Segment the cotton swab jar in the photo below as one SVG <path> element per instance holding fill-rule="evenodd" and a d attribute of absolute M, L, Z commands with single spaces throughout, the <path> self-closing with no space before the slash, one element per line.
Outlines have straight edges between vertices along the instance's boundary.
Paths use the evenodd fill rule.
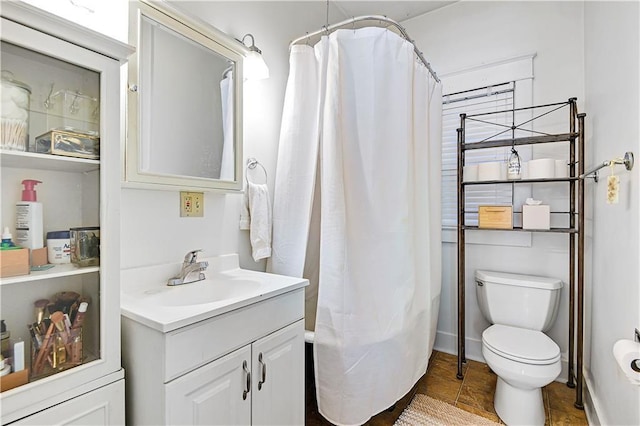
<path fill-rule="evenodd" d="M 31 90 L 29 86 L 24 83 L 13 79 L 13 73 L 3 70 L 1 80 L 1 98 L 0 141 L 0 148 L 11 150 L 26 151 L 28 142 L 29 107 Z"/>

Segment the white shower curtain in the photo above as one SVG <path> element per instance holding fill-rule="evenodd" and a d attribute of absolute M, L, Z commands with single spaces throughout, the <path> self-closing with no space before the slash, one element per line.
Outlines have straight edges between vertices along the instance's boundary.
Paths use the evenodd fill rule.
<path fill-rule="evenodd" d="M 233 72 L 226 72 L 226 74 L 220 83 L 221 95 L 223 143 L 221 158 L 221 166 L 219 179 L 224 180 L 235 180 L 234 149 L 234 97 L 233 95 L 234 91 Z"/>
<path fill-rule="evenodd" d="M 293 71 L 300 59 L 312 64 L 314 77 L 289 79 L 287 99 L 308 91 L 311 78 L 318 82 L 309 125 L 300 132 L 306 138 L 294 138 L 281 134 L 274 204 L 274 250 L 283 259 L 295 259 L 295 268 L 281 267 L 273 262 L 272 272 L 300 274 L 305 263 L 319 262 L 319 278 L 314 350 L 316 382 L 319 411 L 332 423 L 344 425 L 361 424 L 377 413 L 389 407 L 408 392 L 425 371 L 433 343 L 440 290 L 440 181 L 438 164 L 440 156 L 440 87 L 423 66 L 416 63 L 412 44 L 390 31 L 378 27 L 354 30 L 339 30 L 322 39 L 315 47 L 297 46 L 291 57 Z M 305 257 L 313 199 L 319 196 L 320 200 L 320 257 L 316 260 Z M 306 164 L 312 171 L 319 157 L 320 194 L 314 194 L 315 174 L 304 181 L 304 190 L 292 184 L 289 169 Z M 305 235 L 280 239 L 275 222 L 286 224 L 289 219 L 301 225 L 295 230 Z M 286 101 L 282 129 L 290 128 L 292 120 L 299 124 L 300 110 L 288 110 Z M 283 153 L 299 152 L 283 165 Z"/>

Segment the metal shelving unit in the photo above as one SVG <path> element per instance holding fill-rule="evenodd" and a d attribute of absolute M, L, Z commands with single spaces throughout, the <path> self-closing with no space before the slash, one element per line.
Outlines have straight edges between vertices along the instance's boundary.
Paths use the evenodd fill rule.
<path fill-rule="evenodd" d="M 566 102 L 511 109 L 513 110 L 470 115 L 461 114 L 460 128 L 457 129 L 458 145 L 457 161 L 458 207 L 458 349 L 457 378 L 462 379 L 462 365 L 466 362 L 465 345 L 465 232 L 477 230 L 488 231 L 494 230 L 465 224 L 465 213 L 474 213 L 465 210 L 465 190 L 468 185 L 504 184 L 513 185 L 559 182 L 569 184 L 569 212 L 552 212 L 552 214 L 565 214 L 569 216 L 569 226 L 565 228 L 552 228 L 548 230 L 524 230 L 518 227 L 511 229 L 496 229 L 494 231 L 523 232 L 566 233 L 569 239 L 569 254 L 568 258 L 569 278 L 569 338 L 568 353 L 569 361 L 567 386 L 576 389 L 575 406 L 583 410 L 583 331 L 584 297 L 584 179 L 579 178 L 584 174 L 585 155 L 584 150 L 585 137 L 584 130 L 585 114 L 577 111 L 576 98 L 571 98 Z M 539 144 L 569 142 L 569 178 L 477 181 L 463 183 L 463 169 L 465 162 L 465 152 L 471 150 Z M 465 132 L 466 122 L 470 119 L 478 119 L 492 114 L 530 110 L 534 112 L 551 108 L 555 111 L 565 107 L 569 109 L 568 120 L 569 128 L 567 133 L 551 134 L 539 134 L 532 136 L 494 140 L 485 140 L 478 142 L 467 142 Z M 548 110 L 533 118 L 530 122 L 548 114 Z M 524 130 L 515 124 L 508 130 Z"/>

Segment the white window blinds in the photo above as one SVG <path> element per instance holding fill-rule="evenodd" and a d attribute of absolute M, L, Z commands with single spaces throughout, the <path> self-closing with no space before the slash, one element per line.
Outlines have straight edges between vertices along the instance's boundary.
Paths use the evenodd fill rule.
<path fill-rule="evenodd" d="M 460 114 L 464 113 L 468 115 L 481 113 L 511 110 L 514 105 L 515 83 L 506 83 L 498 85 L 443 96 L 442 189 L 442 227 L 455 227 L 457 223 L 457 129 L 461 126 Z M 466 187 L 465 223 L 469 225 L 476 225 L 478 205 L 491 204 L 512 204 L 512 185 L 487 184 L 489 185 L 471 185 Z M 493 139 L 503 139 L 511 137 L 511 133 L 508 129 L 512 124 L 512 116 L 509 112 L 480 117 L 482 121 L 467 120 L 465 127 L 466 143 L 478 142 L 491 137 L 502 131 L 507 130 L 504 134 Z M 509 147 L 491 149 L 471 150 L 465 152 L 465 164 L 469 165 L 492 161 L 506 161 L 510 152 Z"/>

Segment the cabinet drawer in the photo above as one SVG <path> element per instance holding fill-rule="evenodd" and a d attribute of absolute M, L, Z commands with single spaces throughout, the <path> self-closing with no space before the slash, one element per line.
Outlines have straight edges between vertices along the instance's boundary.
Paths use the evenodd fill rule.
<path fill-rule="evenodd" d="M 164 381 L 166 383 L 186 373 L 270 333 L 296 321 L 304 317 L 304 290 L 303 288 L 277 296 L 174 331 L 166 334 L 164 348 L 166 355 Z"/>

